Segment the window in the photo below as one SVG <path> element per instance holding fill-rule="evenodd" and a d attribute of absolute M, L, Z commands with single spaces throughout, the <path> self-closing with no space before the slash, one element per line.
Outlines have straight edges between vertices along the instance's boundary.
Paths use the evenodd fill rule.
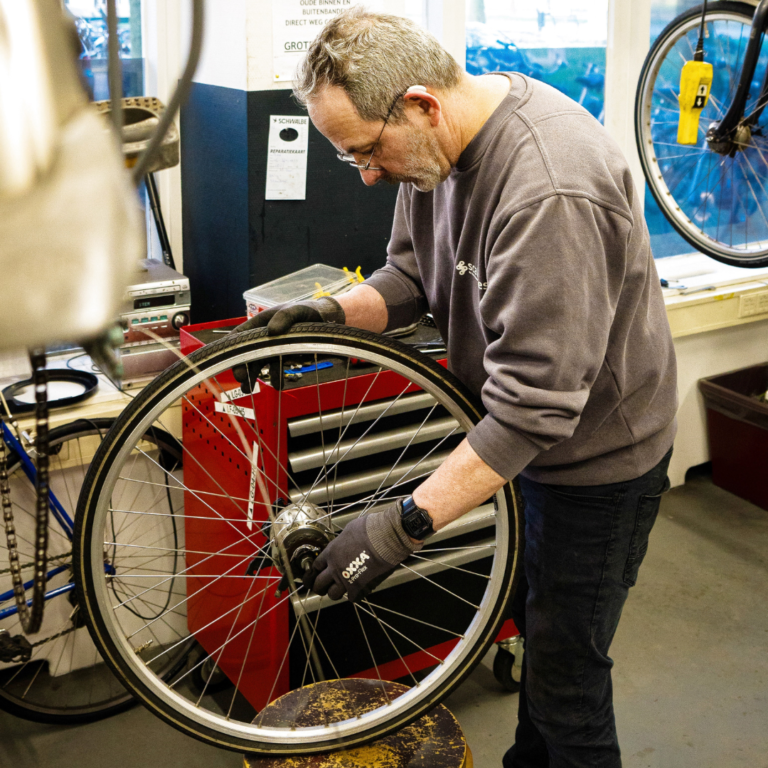
<path fill-rule="evenodd" d="M 107 13 L 106 0 L 65 0 L 66 7 L 75 16 L 78 32 L 82 46 L 81 63 L 83 72 L 90 88 L 94 100 L 107 100 L 109 96 L 107 62 L 108 58 L 107 45 Z M 141 0 L 117 0 L 118 22 L 118 34 L 120 41 L 120 54 L 123 61 L 123 91 L 125 96 L 138 96 L 144 94 L 144 68 L 142 48 Z"/>
<path fill-rule="evenodd" d="M 604 117 L 605 50 L 607 41 L 607 22 L 608 0 L 467 0 L 466 70 L 473 75 L 496 71 L 516 71 L 546 82 L 580 103 L 602 122 Z"/>

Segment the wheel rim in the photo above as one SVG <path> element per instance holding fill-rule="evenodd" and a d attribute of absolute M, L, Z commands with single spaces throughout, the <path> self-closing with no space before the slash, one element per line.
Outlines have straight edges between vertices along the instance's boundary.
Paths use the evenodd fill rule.
<path fill-rule="evenodd" d="M 134 423 L 123 424 L 122 435 L 94 483 L 95 490 L 88 504 L 92 546 L 86 554 L 89 564 L 87 579 L 93 588 L 89 611 L 94 614 L 96 629 L 115 665 L 126 672 L 144 699 L 156 702 L 172 721 L 186 720 L 200 736 L 203 731 L 250 744 L 253 749 L 294 752 L 308 751 L 330 741 L 351 740 L 405 718 L 444 688 L 473 662 L 488 637 L 488 619 L 509 587 L 510 569 L 506 556 L 510 543 L 510 519 L 515 520 L 516 510 L 508 508 L 503 492 L 481 511 L 485 527 L 479 534 L 467 533 L 470 538 L 446 538 L 399 568 L 387 582 L 358 607 L 308 595 L 302 587 L 291 588 L 274 600 L 268 594 L 278 582 L 279 572 L 271 567 L 262 587 L 240 586 L 240 597 L 232 603 L 222 599 L 217 615 L 195 623 L 189 616 L 201 602 L 212 606 L 214 591 L 225 588 L 213 569 L 198 577 L 202 564 L 223 554 L 234 555 L 234 548 L 246 544 L 246 550 L 229 560 L 240 566 L 268 549 L 262 532 L 246 533 L 248 496 L 229 493 L 219 481 L 219 500 L 212 503 L 211 476 L 203 467 L 210 454 L 201 441 L 198 445 L 200 460 L 191 453 L 192 432 L 205 424 L 242 463 L 237 472 L 250 465 L 246 451 L 231 440 L 232 430 L 209 416 L 214 410 L 203 411 L 234 384 L 229 374 L 235 364 L 250 362 L 258 370 L 263 362 L 277 359 L 281 371 L 286 357 L 301 355 L 318 363 L 330 358 L 344 369 L 343 396 L 362 380 L 369 389 L 360 402 L 361 406 L 387 401 L 385 413 L 364 422 L 357 406 L 327 407 L 333 399 L 329 389 L 310 372 L 301 387 L 301 397 L 317 397 L 321 419 L 328 418 L 333 428 L 322 430 L 321 465 L 297 471 L 289 450 L 259 437 L 264 430 L 264 414 L 257 399 L 269 391 L 275 399 L 271 413 L 279 421 L 293 389 L 279 394 L 262 383 L 261 392 L 236 401 L 238 406 L 249 408 L 255 417 L 237 418 L 247 442 L 256 442 L 264 465 L 255 475 L 273 486 L 270 503 L 282 484 L 291 486 L 293 501 L 311 497 L 340 527 L 359 512 L 408 490 L 408 482 L 421 480 L 434 469 L 429 457 L 435 462 L 473 425 L 467 409 L 462 410 L 459 397 L 453 400 L 428 375 L 369 348 L 364 352 L 344 340 L 300 344 L 287 342 L 214 358 L 205 363 L 193 354 L 191 361 L 200 366 L 198 373 L 188 374 L 158 395 L 146 406 L 139 404 Z M 178 630 L 184 622 L 209 654 L 236 684 L 229 707 L 202 694 L 190 694 L 184 681 L 193 672 L 189 668 L 164 685 L 152 671 L 152 660 L 145 664 L 135 656 L 134 648 L 144 642 L 144 629 L 126 625 L 120 607 L 109 601 L 108 577 L 102 577 L 102 541 L 108 518 L 118 515 L 115 502 L 127 487 L 124 468 L 135 459 L 135 439 L 154 424 L 166 430 L 174 409 L 187 409 L 183 421 L 185 456 L 183 477 L 168 481 L 184 497 L 186 508 L 196 503 L 205 515 L 185 513 L 185 537 L 197 536 L 194 529 L 205 517 L 210 542 L 231 529 L 235 544 L 224 539 L 220 547 L 195 548 L 185 543 L 179 548 L 185 559 L 182 570 L 175 577 L 178 593 Z M 289 729 L 267 727 L 236 716 L 238 689 L 246 686 L 250 661 L 269 650 L 260 633 L 269 613 L 280 610 L 284 604 L 289 621 L 279 642 L 269 642 L 279 649 L 271 664 L 262 665 L 272 679 L 261 687 L 261 707 L 283 693 L 324 677 L 339 678 L 338 691 L 343 696 L 344 660 L 328 645 L 341 642 L 339 635 L 330 631 L 322 617 L 333 612 L 337 626 L 354 627 L 352 615 L 359 625 L 360 647 L 367 646 L 369 677 L 385 679 L 405 670 L 413 687 L 385 706 L 351 719 L 331 721 L 320 727 Z M 387 412 L 396 413 L 417 387 L 438 403 L 415 413 L 417 428 L 383 480 L 376 476 L 377 489 L 355 497 L 343 496 L 344 463 L 358 461 L 354 454 L 373 432 L 387 424 Z M 429 603 L 438 594 L 454 603 L 451 613 L 461 613 L 455 606 L 471 604 L 463 632 L 429 621 Z M 481 599 L 467 600 L 464 592 L 447 589 L 440 580 L 458 575 L 467 581 L 482 581 Z M 416 595 L 416 582 L 423 591 L 418 604 L 397 610 L 386 604 L 385 595 L 403 587 Z M 381 376 L 400 376 L 399 388 L 386 399 L 369 395 Z M 133 571 L 125 571 L 116 561 L 114 578 L 120 579 L 128 591 L 140 588 Z M 441 650 L 435 651 L 439 643 L 424 647 L 416 639 L 425 628 L 444 639 Z M 443 409 L 456 425 L 446 432 L 445 423 L 432 433 L 433 416 Z M 422 680 L 415 655 L 430 654 L 435 664 Z M 246 643 L 246 652 L 237 657 L 239 668 L 226 655 L 238 642 Z M 259 605 L 254 620 L 239 621 L 246 604 Z M 354 371 L 348 363 L 350 357 L 366 359 L 369 368 Z M 240 512 L 240 517 L 222 518 L 220 503 Z M 236 581 L 246 582 L 229 567 L 227 587 Z M 416 466 L 405 461 L 414 446 L 423 446 L 413 456 Z M 153 573 L 158 580 L 169 572 L 157 566 Z M 461 587 L 467 594 L 477 595 L 478 587 Z M 422 434 L 433 434 L 433 441 L 419 442 Z M 271 477 L 268 457 L 271 451 L 275 474 Z M 447 560 L 435 570 L 434 556 Z M 255 711 L 254 693 L 247 704 Z M 371 626 L 380 630 L 374 642 Z M 275 455 L 284 455 L 284 462 L 274 461 Z M 511 569 L 517 565 L 516 545 Z M 403 633 L 403 626 L 418 627 Z M 211 630 L 219 622 L 219 635 Z M 257 488 L 249 500 L 257 498 Z M 305 482 L 313 474 L 314 482 Z"/>
<path fill-rule="evenodd" d="M 737 12 L 717 11 L 707 13 L 705 49 L 714 66 L 714 77 L 709 102 L 702 112 L 699 124 L 699 139 L 696 145 L 684 146 L 676 143 L 679 110 L 677 96 L 683 62 L 693 59 L 701 16 L 693 16 L 669 32 L 656 48 L 646 66 L 639 96 L 638 133 L 641 159 L 652 193 L 667 218 L 686 239 L 706 253 L 728 263 L 748 266 L 768 256 L 768 185 L 764 180 L 768 174 L 768 134 L 751 136 L 749 146 L 732 158 L 719 155 L 706 147 L 705 132 L 713 121 L 721 119 L 734 94 L 750 31 L 751 19 Z M 757 63 L 755 79 L 759 79 L 768 66 L 768 54 L 764 48 Z M 754 82 L 744 114 L 753 112 L 760 83 Z M 758 123 L 759 129 L 766 124 L 764 112 Z"/>
<path fill-rule="evenodd" d="M 78 621 L 79 608 L 72 592 L 47 601 L 44 622 L 39 632 L 28 638 L 34 646 L 29 662 L 0 664 L 0 700 L 17 713 L 34 719 L 85 718 L 130 700 L 130 695 L 101 659 L 84 624 Z M 84 427 L 82 431 L 51 439 L 50 488 L 72 519 L 87 466 L 100 440 L 99 430 Z M 18 462 L 8 472 L 21 563 L 31 563 L 34 526 L 35 490 L 22 471 Z M 59 571 L 48 580 L 47 591 L 65 587 L 72 579 L 72 543 L 56 519 L 49 515 L 49 572 Z M 0 626 L 14 636 L 23 634 L 17 614 L 0 619 Z M 8 571 L 8 553 L 3 535 L 0 545 L 0 571 Z M 0 575 L 0 594 L 7 596 L 11 589 L 10 574 Z M 14 597 L 0 601 L 0 611 L 14 607 Z"/>

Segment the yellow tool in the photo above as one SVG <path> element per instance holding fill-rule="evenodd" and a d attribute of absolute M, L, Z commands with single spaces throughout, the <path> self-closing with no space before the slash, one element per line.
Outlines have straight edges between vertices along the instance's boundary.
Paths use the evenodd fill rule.
<path fill-rule="evenodd" d="M 348 280 L 352 283 L 362 283 L 365 279 L 362 274 L 360 266 L 358 266 L 354 273 L 350 271 L 347 267 L 343 267 L 343 270 L 347 275 Z"/>
<path fill-rule="evenodd" d="M 694 145 L 698 143 L 698 129 L 701 112 L 708 102 L 713 76 L 713 66 L 709 63 L 694 60 L 685 63 L 681 73 L 679 102 L 680 110 L 677 138 L 678 143 L 683 144 Z"/>
<path fill-rule="evenodd" d="M 327 291 L 323 291 L 323 288 L 320 282 L 315 282 L 315 286 L 316 290 L 312 297 L 313 299 L 317 299 L 324 296 L 331 296 L 331 293 Z"/>

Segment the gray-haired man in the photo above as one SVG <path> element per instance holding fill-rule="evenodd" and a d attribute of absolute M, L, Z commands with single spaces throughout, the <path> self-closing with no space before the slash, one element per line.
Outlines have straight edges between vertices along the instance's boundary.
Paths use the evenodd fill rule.
<path fill-rule="evenodd" d="M 527 640 L 516 742 L 504 757 L 505 768 L 614 768 L 621 763 L 613 716 L 609 649 L 629 587 L 634 584 L 663 492 L 675 429 L 676 387 L 674 352 L 642 212 L 624 157 L 599 124 L 581 107 L 547 86 L 516 74 L 466 75 L 430 35 L 405 19 L 352 10 L 334 19 L 311 45 L 294 90 L 316 126 L 337 149 L 340 159 L 358 168 L 364 183 L 401 182 L 386 266 L 344 297 L 275 308 L 249 321 L 247 327 L 268 324 L 270 334 L 284 332 L 295 321 L 320 319 L 380 331 L 411 323 L 428 307 L 447 344 L 451 370 L 483 399 L 489 413 L 439 468 L 403 503 L 349 525 L 318 558 L 309 582 L 316 592 L 355 600 L 418 546 L 421 539 L 470 510 L 518 475 L 526 505 L 525 577 L 517 594 L 514 618 Z M 343 565 L 361 548 L 372 555 L 370 571 L 352 585 L 344 582 Z"/>

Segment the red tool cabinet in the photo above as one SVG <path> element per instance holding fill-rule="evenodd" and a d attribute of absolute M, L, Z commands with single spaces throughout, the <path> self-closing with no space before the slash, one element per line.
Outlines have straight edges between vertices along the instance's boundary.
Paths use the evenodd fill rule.
<path fill-rule="evenodd" d="M 216 556 L 187 554 L 188 629 L 256 710 L 307 679 L 306 655 L 285 653 L 289 642 L 301 642 L 289 601 L 274 594 L 277 581 L 249 578 L 243 574 L 254 549 L 268 541 L 261 527 L 268 517 L 258 491 L 250 508 L 252 472 L 231 417 L 232 406 L 244 409 L 236 416 L 253 448 L 266 482 L 270 502 L 295 499 L 302 494 L 276 466 L 289 467 L 304 492 L 311 487 L 315 469 L 292 471 L 313 454 L 313 434 L 304 434 L 302 425 L 318 413 L 318 396 L 324 414 L 333 413 L 334 409 L 355 407 L 364 396 L 366 404 L 402 395 L 406 382 L 394 372 L 386 371 L 377 376 L 365 372 L 348 380 L 325 381 L 318 386 L 295 386 L 280 393 L 261 381 L 258 393 L 229 402 L 225 394 L 218 402 L 205 384 L 190 392 L 182 408 L 185 484 L 196 493 L 185 492 L 185 548 L 188 553 L 218 551 Z M 435 658 L 444 658 L 456 643 L 425 628 L 418 635 L 419 648 L 405 647 L 393 632 L 386 638 L 374 635 L 378 671 L 372 669 L 370 651 L 354 639 L 360 619 L 345 600 L 329 606 L 327 598 L 316 630 L 319 638 L 332 638 L 336 655 L 333 669 L 327 670 L 329 676 L 383 677 L 392 681 L 436 664 Z M 213 329 L 230 328 L 238 321 L 230 320 L 184 327 L 181 332 L 181 352 L 188 354 L 212 339 Z M 382 604 L 402 605 L 421 585 L 413 580 L 376 593 Z M 355 469 L 352 482 L 358 482 L 377 457 L 366 456 L 348 463 Z M 217 385 L 227 392 L 240 386 L 230 374 L 217 378 Z M 502 628 L 499 639 L 518 634 L 510 620 Z M 276 569 L 264 567 L 259 576 L 278 576 Z M 412 384 L 404 394 L 418 396 L 419 388 Z M 449 581 L 457 575 L 448 571 L 439 577 Z M 321 482 L 312 494 L 326 492 Z M 264 450 L 258 450 L 255 428 Z M 462 622 L 461 609 L 456 610 L 456 621 Z M 334 476 L 339 490 L 344 482 Z M 442 423 L 437 419 L 435 429 L 439 432 Z M 283 396 L 278 410 L 278 394 Z"/>

